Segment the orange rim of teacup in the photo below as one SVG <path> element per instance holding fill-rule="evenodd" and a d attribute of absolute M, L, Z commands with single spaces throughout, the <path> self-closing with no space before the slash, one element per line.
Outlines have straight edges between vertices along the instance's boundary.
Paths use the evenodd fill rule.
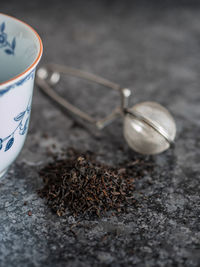
<path fill-rule="evenodd" d="M 25 74 L 27 73 L 36 66 L 40 59 L 43 51 L 43 45 L 41 39 L 39 35 L 30 25 L 26 23 L 21 20 L 14 17 L 0 12 L 0 15 L 6 16 L 11 18 L 23 24 L 29 28 L 29 29 L 33 31 L 39 41 L 39 44 L 40 46 L 38 55 L 34 62 L 29 66 L 26 70 L 12 78 L 2 83 L 0 83 L 0 88 L 3 85 L 5 85 L 21 77 Z"/>

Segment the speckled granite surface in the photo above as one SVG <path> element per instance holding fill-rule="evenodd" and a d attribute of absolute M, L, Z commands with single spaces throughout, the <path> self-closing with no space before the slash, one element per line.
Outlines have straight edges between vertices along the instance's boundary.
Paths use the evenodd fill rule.
<path fill-rule="evenodd" d="M 144 177 L 137 181 L 135 194 L 140 207 L 132 207 L 127 214 L 116 217 L 87 220 L 82 220 L 77 224 L 77 220 L 70 215 L 60 219 L 46 207 L 45 202 L 38 197 L 36 191 L 43 185 L 37 171 L 49 161 L 48 150 L 56 152 L 62 148 L 71 146 L 84 150 L 89 149 L 96 152 L 100 160 L 116 165 L 125 161 L 131 161 L 138 155 L 128 149 L 122 135 L 122 121 L 118 121 L 99 133 L 89 127 L 74 122 L 71 116 L 67 116 L 61 111 L 35 88 L 32 115 L 29 133 L 25 146 L 20 156 L 12 166 L 4 179 L 0 181 L 0 266 L 113 266 L 200 266 L 200 166 L 199 162 L 200 152 L 200 93 L 199 89 L 200 79 L 200 63 L 199 59 L 200 49 L 200 6 L 193 0 L 188 7 L 187 1 L 165 1 L 165 6 L 156 1 L 131 5 L 132 1 L 73 1 L 73 3 L 49 1 L 22 1 L 1 1 L 1 12 L 8 13 L 24 20 L 36 28 L 42 37 L 44 44 L 43 63 L 49 61 L 66 64 L 96 73 L 134 89 L 133 102 L 148 100 L 157 101 L 168 107 L 175 117 L 178 129 L 176 147 L 158 156 L 146 158 L 154 165 L 153 173 L 144 170 Z M 114 93 L 95 86 L 93 93 L 93 85 L 70 78 L 63 80 L 58 89 L 72 101 L 94 115 L 103 115 L 113 107 L 118 99 Z M 33 216 L 27 215 L 30 210 Z M 70 231 L 71 226 L 76 234 Z M 44 137 L 48 133 L 48 140 Z"/>

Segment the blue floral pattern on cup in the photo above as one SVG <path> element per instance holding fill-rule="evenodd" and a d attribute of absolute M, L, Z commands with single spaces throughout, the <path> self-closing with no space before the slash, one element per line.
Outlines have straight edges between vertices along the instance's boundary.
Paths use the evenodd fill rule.
<path fill-rule="evenodd" d="M 6 32 L 5 33 L 5 28 L 6 26 L 4 21 L 0 26 L 0 48 L 4 48 L 4 52 L 8 54 L 9 55 L 14 55 L 14 53 L 16 45 L 16 40 L 14 37 L 11 43 L 10 41 L 9 43 Z"/>
<path fill-rule="evenodd" d="M 19 135 L 24 135 L 26 132 L 27 131 L 30 117 L 31 105 L 31 97 L 25 110 L 21 112 L 16 116 L 14 118 L 14 122 L 15 120 L 18 124 L 11 134 L 4 138 L 0 138 L 0 150 L 4 150 L 4 152 L 10 150 L 13 145 L 15 140 L 15 136 L 18 132 Z"/>

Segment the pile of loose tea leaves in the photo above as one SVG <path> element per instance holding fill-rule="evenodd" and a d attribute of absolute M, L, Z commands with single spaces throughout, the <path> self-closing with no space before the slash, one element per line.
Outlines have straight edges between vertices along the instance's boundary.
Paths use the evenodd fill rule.
<path fill-rule="evenodd" d="M 49 164 L 40 171 L 40 175 L 43 179 L 44 183 L 44 188 L 38 191 L 39 195 L 43 198 L 46 198 L 49 206 L 52 210 L 56 212 L 58 216 L 63 216 L 68 209 L 74 216 L 82 214 L 93 215 L 97 215 L 99 216 L 108 211 L 111 211 L 117 213 L 125 211 L 128 205 L 135 203 L 134 194 L 134 177 L 130 175 L 130 171 L 128 172 L 126 168 L 114 168 L 98 162 L 91 152 L 79 153 L 77 151 L 71 150 L 67 158 L 63 159 L 54 159 L 54 162 Z"/>

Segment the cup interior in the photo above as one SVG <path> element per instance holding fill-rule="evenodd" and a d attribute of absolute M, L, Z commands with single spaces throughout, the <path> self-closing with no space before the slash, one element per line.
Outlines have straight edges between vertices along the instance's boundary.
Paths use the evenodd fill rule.
<path fill-rule="evenodd" d="M 40 42 L 39 38 L 37 34 L 31 27 L 19 20 L 0 13 L 0 84 L 5 82 L 19 75 L 24 72 L 35 62 L 39 55 L 40 51 Z"/>

